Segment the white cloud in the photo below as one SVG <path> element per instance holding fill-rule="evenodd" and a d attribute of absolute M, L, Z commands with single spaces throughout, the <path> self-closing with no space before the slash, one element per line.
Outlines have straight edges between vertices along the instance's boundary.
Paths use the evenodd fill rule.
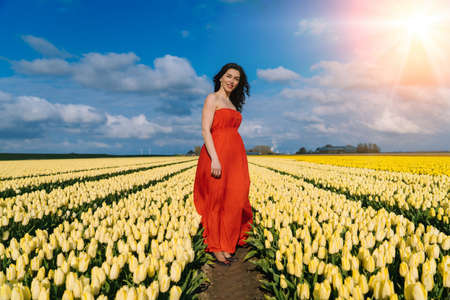
<path fill-rule="evenodd" d="M 85 123 L 92 123 L 99 122 L 104 119 L 103 117 L 96 112 L 94 108 L 86 105 L 65 104 L 51 103 L 45 99 L 39 97 L 29 96 L 18 96 L 14 100 L 6 102 L 1 106 L 0 118 L 4 121 L 2 127 L 15 126 L 15 122 L 33 122 L 56 121 L 60 121 L 68 123 L 76 123 L 80 124 Z"/>
<path fill-rule="evenodd" d="M 9 93 L 7 93 L 0 91 L 0 102 L 5 101 L 9 101 L 13 98 L 12 97 Z"/>
<path fill-rule="evenodd" d="M 367 126 L 378 131 L 386 132 L 403 134 L 410 133 L 431 133 L 425 129 L 418 126 L 411 121 L 401 116 L 396 115 L 388 110 L 385 110 L 382 114 L 371 123 L 368 123 Z"/>
<path fill-rule="evenodd" d="M 149 122 L 143 114 L 130 118 L 128 118 L 122 115 L 111 115 L 106 112 L 106 124 L 104 124 L 100 131 L 104 136 L 112 138 L 132 138 L 145 139 L 149 138 L 157 133 L 168 133 L 172 132 L 172 127 L 167 127 L 161 126 L 155 123 Z"/>
<path fill-rule="evenodd" d="M 290 99 L 307 100 L 311 100 L 316 101 L 320 103 L 332 102 L 336 100 L 334 95 L 328 94 L 326 90 L 321 89 L 317 88 L 311 88 L 307 87 L 302 89 L 297 89 L 285 88 L 280 92 L 280 96 Z"/>
<path fill-rule="evenodd" d="M 311 67 L 311 71 L 315 71 L 319 72 L 319 74 L 308 79 L 311 84 L 327 87 L 332 87 L 340 89 L 378 89 L 383 87 L 392 86 L 395 82 L 395 72 L 384 68 L 379 64 L 362 61 L 353 61 L 346 63 L 335 61 L 321 61 Z"/>
<path fill-rule="evenodd" d="M 69 123 L 92 123 L 101 122 L 103 119 L 103 117 L 97 113 L 93 107 L 86 105 L 79 105 L 69 104 L 65 105 L 59 104 L 55 104 L 55 106 L 58 110 L 60 115 L 64 122 Z"/>
<path fill-rule="evenodd" d="M 71 71 L 69 63 L 62 59 L 54 58 L 52 59 L 36 59 L 32 61 L 21 60 L 13 62 L 13 67 L 15 71 L 20 73 L 32 75 L 68 75 Z"/>
<path fill-rule="evenodd" d="M 297 116 L 289 110 L 283 114 L 292 120 L 302 122 L 305 129 L 326 134 L 339 134 L 346 132 L 349 137 L 374 136 L 383 136 L 391 134 L 424 134 L 433 135 L 445 133 L 445 129 L 450 125 L 450 89 L 445 87 L 427 86 L 396 85 L 395 72 L 387 72 L 386 66 L 365 61 L 354 60 L 347 63 L 335 61 L 321 61 L 310 69 L 319 73 L 302 81 L 302 88 L 286 88 L 280 91 L 279 96 L 287 100 L 299 100 L 302 105 L 306 105 L 309 114 Z"/>
<path fill-rule="evenodd" d="M 317 116 L 311 114 L 306 112 L 301 112 L 287 111 L 282 114 L 292 120 L 309 123 L 319 123 L 323 122 L 323 120 Z"/>
<path fill-rule="evenodd" d="M 6 105 L 7 111 L 9 111 L 11 115 L 16 115 L 17 119 L 27 122 L 40 121 L 57 118 L 58 114 L 58 109 L 51 103 L 44 99 L 38 97 L 28 96 L 19 96 L 16 102 L 12 103 Z"/>
<path fill-rule="evenodd" d="M 314 131 L 320 132 L 321 133 L 330 134 L 339 132 L 340 129 L 337 128 L 332 126 L 327 126 L 323 123 L 314 123 L 316 124 L 312 124 L 305 127 L 307 129 L 311 129 Z"/>
<path fill-rule="evenodd" d="M 301 78 L 299 74 L 296 73 L 281 66 L 277 67 L 279 68 L 269 69 L 257 69 L 257 76 L 260 78 L 270 82 L 276 82 L 274 81 L 283 82 L 293 80 L 297 80 Z"/>
<path fill-rule="evenodd" d="M 241 133 L 243 137 L 253 138 L 258 137 L 267 136 L 268 134 L 263 126 L 263 122 L 262 122 L 255 120 L 245 120 L 239 128 L 240 135 Z"/>
<path fill-rule="evenodd" d="M 53 44 L 42 38 L 37 37 L 30 35 L 23 35 L 22 38 L 28 45 L 38 52 L 45 56 L 50 57 L 52 57 L 67 58 L 72 56 L 69 53 L 64 50 L 60 50 L 53 45 Z"/>
<path fill-rule="evenodd" d="M 315 18 L 316 19 L 303 19 L 298 22 L 298 27 L 296 32 L 294 33 L 297 35 L 309 34 L 314 35 L 318 35 L 322 34 L 327 31 L 328 27 L 328 25 L 324 20 Z"/>
<path fill-rule="evenodd" d="M 154 69 L 137 62 L 141 59 L 131 52 L 122 54 L 112 53 L 105 54 L 95 53 L 87 53 L 77 62 L 70 63 L 60 59 L 38 59 L 31 61 L 21 60 L 13 63 L 14 69 L 20 73 L 35 75 L 68 75 L 77 82 L 87 87 L 111 91 L 153 93 L 165 98 L 193 97 L 206 95 L 213 87 L 206 76 L 198 76 L 188 60 L 168 54 L 154 60 Z"/>

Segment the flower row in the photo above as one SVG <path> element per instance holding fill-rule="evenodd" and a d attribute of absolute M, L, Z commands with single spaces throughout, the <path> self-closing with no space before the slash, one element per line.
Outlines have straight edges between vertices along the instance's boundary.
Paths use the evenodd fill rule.
<path fill-rule="evenodd" d="M 54 187 L 62 183 L 77 180 L 82 181 L 88 178 L 103 176 L 113 176 L 110 174 L 118 174 L 131 171 L 162 164 L 168 160 L 160 160 L 143 164 L 139 164 L 108 168 L 94 169 L 77 172 L 72 172 L 40 176 L 28 177 L 23 177 L 15 179 L 0 181 L 0 195 L 9 191 L 14 194 L 19 194 L 32 189 L 37 189 L 37 187 L 46 186 L 50 186 Z"/>
<path fill-rule="evenodd" d="M 364 199 L 370 202 L 377 202 L 383 204 L 387 208 L 393 207 L 403 211 L 414 218 L 422 217 L 420 221 L 435 219 L 434 225 L 442 224 L 440 229 L 448 231 L 450 222 L 450 200 L 448 192 L 450 188 L 450 177 L 443 175 L 437 176 L 409 174 L 340 167 L 268 158 L 255 158 L 250 161 L 296 176 L 319 187 L 345 194 L 348 198 L 359 199 Z"/>
<path fill-rule="evenodd" d="M 130 195 L 111 205 L 103 205 L 95 210 L 82 213 L 81 218 L 71 223 L 65 222 L 57 227 L 52 233 L 39 229 L 34 236 L 26 235 L 18 241 L 14 238 L 6 248 L 0 249 L 0 257 L 6 270 L 0 271 L 0 282 L 5 292 L 28 294 L 34 299 L 47 299 L 56 297 L 66 299 L 80 298 L 91 299 L 95 296 L 100 298 L 133 299 L 140 297 L 155 299 L 160 295 L 178 299 L 183 295 L 192 296 L 203 279 L 203 274 L 198 272 L 198 267 L 207 260 L 199 231 L 200 216 L 194 211 L 192 196 L 194 169 L 190 169 L 154 186 Z"/>
<path fill-rule="evenodd" d="M 291 155 L 287 156 L 277 156 L 280 157 L 315 163 L 357 168 L 367 168 L 379 170 L 384 170 L 398 172 L 405 172 L 419 174 L 441 175 L 440 174 L 450 176 L 450 156 L 446 155 L 400 155 L 318 155 Z"/>
<path fill-rule="evenodd" d="M 256 263 L 270 279 L 263 282 L 263 287 L 270 291 L 276 299 L 328 299 L 332 297 L 340 299 L 363 299 L 367 297 L 378 299 L 397 299 L 400 294 L 408 298 L 422 296 L 424 300 L 429 296 L 437 298 L 450 293 L 450 237 L 432 226 L 416 225 L 401 215 L 390 213 L 383 209 L 375 210 L 371 207 L 363 208 L 360 202 L 349 200 L 343 195 L 320 189 L 302 180 L 280 174 L 261 167 L 250 165 L 252 185 L 250 191 L 251 203 L 255 211 L 255 225 L 249 242 L 255 249 L 247 257 L 258 256 Z"/>
<path fill-rule="evenodd" d="M 2 181 L 18 179 L 18 178 L 43 176 L 86 171 L 98 169 L 108 169 L 157 162 L 166 161 L 168 157 L 154 157 L 142 158 L 128 157 L 126 158 L 99 158 L 77 159 L 59 159 L 37 160 L 0 161 L 0 178 Z M 182 160 L 186 157 L 171 157 L 170 160 L 175 162 L 178 158 Z"/>
<path fill-rule="evenodd" d="M 88 208 L 90 203 L 104 202 L 107 199 L 121 197 L 121 195 L 136 191 L 140 187 L 144 187 L 150 183 L 157 181 L 162 180 L 170 174 L 174 173 L 187 167 L 192 167 L 196 164 L 190 161 L 130 174 L 113 177 L 96 181 L 80 182 L 62 189 L 55 189 L 48 193 L 44 191 L 37 191 L 17 196 L 4 199 L 0 199 L 0 216 L 1 220 L 0 229 L 1 236 L 3 241 L 9 240 L 10 231 L 18 229 L 27 232 L 29 226 L 43 228 L 47 228 L 52 227 L 58 224 L 60 220 L 73 218 L 77 213 L 72 210 L 81 207 Z"/>

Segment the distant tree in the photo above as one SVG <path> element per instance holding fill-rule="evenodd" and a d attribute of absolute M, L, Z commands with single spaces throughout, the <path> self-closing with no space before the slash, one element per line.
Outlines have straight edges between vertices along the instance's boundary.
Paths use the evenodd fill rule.
<path fill-rule="evenodd" d="M 380 152 L 380 148 L 375 144 L 369 144 L 368 147 L 370 153 L 378 153 Z"/>
<path fill-rule="evenodd" d="M 188 155 L 195 155 L 195 152 L 191 150 L 190 150 L 185 154 Z"/>
<path fill-rule="evenodd" d="M 371 143 L 359 143 L 357 146 L 356 152 L 359 153 L 379 153 L 380 151 L 380 147 L 375 144 Z"/>
<path fill-rule="evenodd" d="M 200 155 L 201 150 L 201 146 L 195 146 L 194 149 L 194 151 L 196 155 Z"/>
<path fill-rule="evenodd" d="M 381 148 L 380 147 L 379 148 L 377 144 L 373 144 L 375 148 L 374 147 L 375 153 L 380 153 L 381 152 Z"/>
<path fill-rule="evenodd" d="M 270 146 L 264 145 L 256 145 L 258 146 L 254 146 L 250 151 L 251 152 L 256 152 L 262 154 L 273 154 L 273 153 Z"/>
<path fill-rule="evenodd" d="M 334 147 L 330 144 L 326 144 L 325 147 Z"/>
<path fill-rule="evenodd" d="M 307 151 L 305 147 L 301 147 L 296 153 L 297 154 L 303 154 L 307 153 Z"/>
<path fill-rule="evenodd" d="M 357 146 L 357 153 L 368 153 L 368 145 L 365 143 L 359 143 Z"/>

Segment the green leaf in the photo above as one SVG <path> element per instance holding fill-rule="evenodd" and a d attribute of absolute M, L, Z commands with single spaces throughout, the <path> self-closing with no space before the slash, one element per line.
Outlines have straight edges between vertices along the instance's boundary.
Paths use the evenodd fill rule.
<path fill-rule="evenodd" d="M 243 261 L 245 261 L 255 256 L 258 252 L 255 250 L 251 250 L 251 252 L 250 250 L 244 258 Z"/>

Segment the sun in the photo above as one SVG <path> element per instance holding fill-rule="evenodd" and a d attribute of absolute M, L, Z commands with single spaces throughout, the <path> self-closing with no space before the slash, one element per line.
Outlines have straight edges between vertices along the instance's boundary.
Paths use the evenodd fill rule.
<path fill-rule="evenodd" d="M 441 86 L 450 81 L 450 38 L 450 0 L 395 0 L 361 1 L 356 0 L 345 9 L 347 13 L 341 24 L 344 24 L 350 47 L 362 61 L 374 64 L 383 74 L 382 80 L 390 82 L 391 86 L 412 85 Z"/>
<path fill-rule="evenodd" d="M 390 59 L 386 61 L 397 75 L 396 85 L 439 85 L 443 80 L 445 76 L 441 70 L 444 65 L 448 65 L 449 61 L 447 53 L 450 48 L 446 36 L 448 36 L 450 28 L 448 4 L 441 2 L 409 1 L 411 2 L 400 2 L 394 7 L 392 7 L 390 15 L 380 22 L 384 23 L 382 28 L 392 33 L 392 35 L 385 34 L 396 38 L 385 40 L 384 49 Z"/>
<path fill-rule="evenodd" d="M 436 23 L 436 18 L 419 13 L 416 13 L 410 17 L 406 20 L 404 22 L 405 29 L 410 37 L 418 36 L 422 39 L 426 37 L 433 29 L 433 24 Z"/>

